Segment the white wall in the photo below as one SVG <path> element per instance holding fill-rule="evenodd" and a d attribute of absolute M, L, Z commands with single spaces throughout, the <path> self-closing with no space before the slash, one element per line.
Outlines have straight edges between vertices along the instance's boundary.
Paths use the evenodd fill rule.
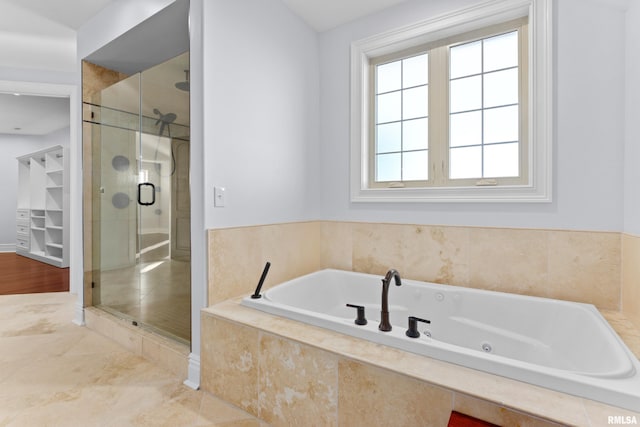
<path fill-rule="evenodd" d="M 50 133 L 49 135 L 39 136 L 0 134 L 0 174 L 0 182 L 2 182 L 2 201 L 0 205 L 0 249 L 15 245 L 16 233 L 16 217 L 18 174 L 18 166 L 17 157 L 56 145 L 69 146 L 69 127 Z"/>
<path fill-rule="evenodd" d="M 75 67 L 76 47 L 73 35 L 73 31 L 69 29 L 69 35 L 66 37 L 53 37 L 44 35 L 26 34 L 18 32 L 0 32 L 0 49 L 3 53 L 3 66 L 6 67 L 30 69 L 39 69 L 44 68 L 59 72 L 73 72 Z"/>
<path fill-rule="evenodd" d="M 15 68 L 0 66 L 0 81 L 31 82 L 40 83 L 69 85 L 76 84 L 77 78 L 77 72 L 63 72 L 52 70 L 43 69 L 37 70 L 38 69 Z"/>
<path fill-rule="evenodd" d="M 631 1 L 627 12 L 626 31 L 626 80 L 625 148 L 625 169 L 625 214 L 624 231 L 640 236 L 640 125 L 639 121 L 640 115 L 640 52 L 639 48 L 640 44 L 640 1 Z"/>
<path fill-rule="evenodd" d="M 321 217 L 325 219 L 430 224 L 602 230 L 621 231 L 623 219 L 623 115 L 624 110 L 625 18 L 624 11 L 611 2 L 591 0 L 559 0 L 554 2 L 555 26 L 555 88 L 556 96 L 554 156 L 554 202 L 544 204 L 353 204 L 349 198 L 349 48 L 352 41 L 435 16 L 449 10 L 481 2 L 477 0 L 435 0 L 427 2 L 414 0 L 324 33 L 320 38 L 321 68 L 321 132 L 322 168 Z"/>
<path fill-rule="evenodd" d="M 318 202 L 318 96 L 318 52 L 317 35 L 278 0 L 204 1 L 204 70 L 205 82 L 204 103 L 205 125 L 205 223 L 208 228 L 316 219 Z M 213 208 L 213 186 L 226 187 L 226 207 Z"/>

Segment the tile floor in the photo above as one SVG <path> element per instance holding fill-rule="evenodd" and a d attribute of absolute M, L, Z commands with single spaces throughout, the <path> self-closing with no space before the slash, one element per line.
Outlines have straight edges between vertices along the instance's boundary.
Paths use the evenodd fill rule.
<path fill-rule="evenodd" d="M 115 312 L 142 323 L 186 344 L 190 343 L 191 333 L 191 300 L 190 277 L 190 263 L 181 261 L 164 258 L 164 259 L 141 263 L 131 267 L 102 272 L 100 280 L 102 284 L 93 290 L 100 293 L 100 302 L 94 299 L 94 305 L 104 307 L 110 311 Z"/>
<path fill-rule="evenodd" d="M 170 238 L 164 234 L 156 233 L 148 235 L 141 235 L 139 243 L 143 246 L 138 262 L 130 267 L 102 271 L 93 277 L 97 287 L 93 291 L 93 305 L 99 306 L 141 323 L 186 344 L 190 343 L 191 333 L 191 299 L 190 262 L 170 258 Z"/>
<path fill-rule="evenodd" d="M 0 296 L 0 426 L 186 426 L 265 427 L 266 425 L 250 415 L 207 393 L 191 390 L 166 371 L 140 357 L 128 352 L 110 340 L 84 327 L 75 326 L 71 321 L 76 297 L 67 293 L 40 294 Z"/>

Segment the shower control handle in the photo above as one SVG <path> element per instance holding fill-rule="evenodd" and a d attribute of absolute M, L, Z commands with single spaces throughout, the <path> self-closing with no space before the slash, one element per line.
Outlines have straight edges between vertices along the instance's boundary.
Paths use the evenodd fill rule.
<path fill-rule="evenodd" d="M 138 183 L 137 200 L 139 205 L 146 206 L 150 206 L 154 204 L 155 204 L 156 198 L 156 190 L 155 185 L 149 182 L 145 182 L 147 183 Z M 143 202 L 141 196 L 142 190 L 142 186 L 151 187 L 151 190 L 152 198 L 150 202 Z"/>

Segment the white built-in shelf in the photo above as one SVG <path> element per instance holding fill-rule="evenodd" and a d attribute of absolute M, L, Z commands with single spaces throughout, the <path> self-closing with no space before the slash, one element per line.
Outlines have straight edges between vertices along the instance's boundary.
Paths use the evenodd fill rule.
<path fill-rule="evenodd" d="M 17 224 L 18 231 L 16 245 L 16 253 L 61 267 L 68 267 L 69 222 L 68 217 L 68 179 L 67 166 L 65 161 L 66 149 L 59 145 L 50 148 L 18 157 L 18 187 Z"/>

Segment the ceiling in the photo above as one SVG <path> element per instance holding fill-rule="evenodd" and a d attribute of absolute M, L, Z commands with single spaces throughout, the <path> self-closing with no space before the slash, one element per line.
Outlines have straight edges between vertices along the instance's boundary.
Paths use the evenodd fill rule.
<path fill-rule="evenodd" d="M 45 33 L 52 36 L 63 34 L 70 30 L 75 32 L 89 19 L 114 0 L 0 0 L 0 7 L 2 11 L 0 19 L 0 28 L 4 31 L 11 31 L 21 33 Z"/>
<path fill-rule="evenodd" d="M 323 32 L 364 16 L 377 12 L 407 0 L 282 0 L 291 10 L 299 16 L 311 27 L 318 32 Z"/>
<path fill-rule="evenodd" d="M 74 43 L 76 31 L 86 22 L 115 0 L 0 0 L 0 35 L 49 37 Z M 12 94 L 0 94 L 0 133 L 31 135 L 44 135 L 69 125 L 68 99 L 31 96 L 16 97 Z M 345 23 L 407 0 L 280 0 L 289 8 L 317 32 L 323 32 Z M 148 40 L 147 35 L 134 29 L 128 35 L 133 37 L 122 38 L 107 49 L 103 49 L 98 53 L 106 56 L 93 58 L 96 63 L 106 62 L 109 56 L 113 62 L 117 57 L 120 64 L 116 69 L 125 67 L 128 62 L 136 58 L 118 51 L 129 52 L 130 40 L 135 36 L 140 40 Z M 137 68 L 126 69 L 127 74 L 144 69 L 141 63 Z M 180 66 L 174 72 L 182 76 L 184 67 Z M 147 49 L 142 53 L 152 53 L 152 49 Z M 171 56 L 152 63 L 157 63 L 170 58 Z M 162 25 L 166 30 L 171 25 Z M 164 49 L 164 54 L 170 50 Z"/>
<path fill-rule="evenodd" d="M 32 37 L 34 36 L 50 38 L 75 43 L 75 35 L 78 28 L 114 0 L 0 0 L 0 36 Z M 0 93 L 0 134 L 44 135 L 69 126 L 69 99 L 43 96 L 16 96 L 12 93 Z"/>
<path fill-rule="evenodd" d="M 69 98 L 33 96 L 6 94 L 0 93 L 0 133 L 11 134 L 44 135 L 63 128 L 69 126 Z"/>
<path fill-rule="evenodd" d="M 154 66 L 165 62 L 189 50 L 189 37 L 188 22 L 189 0 L 177 0 L 170 5 L 85 58 L 90 62 L 129 75 L 146 70 Z M 179 69 L 178 79 L 184 79 L 183 69 Z"/>

